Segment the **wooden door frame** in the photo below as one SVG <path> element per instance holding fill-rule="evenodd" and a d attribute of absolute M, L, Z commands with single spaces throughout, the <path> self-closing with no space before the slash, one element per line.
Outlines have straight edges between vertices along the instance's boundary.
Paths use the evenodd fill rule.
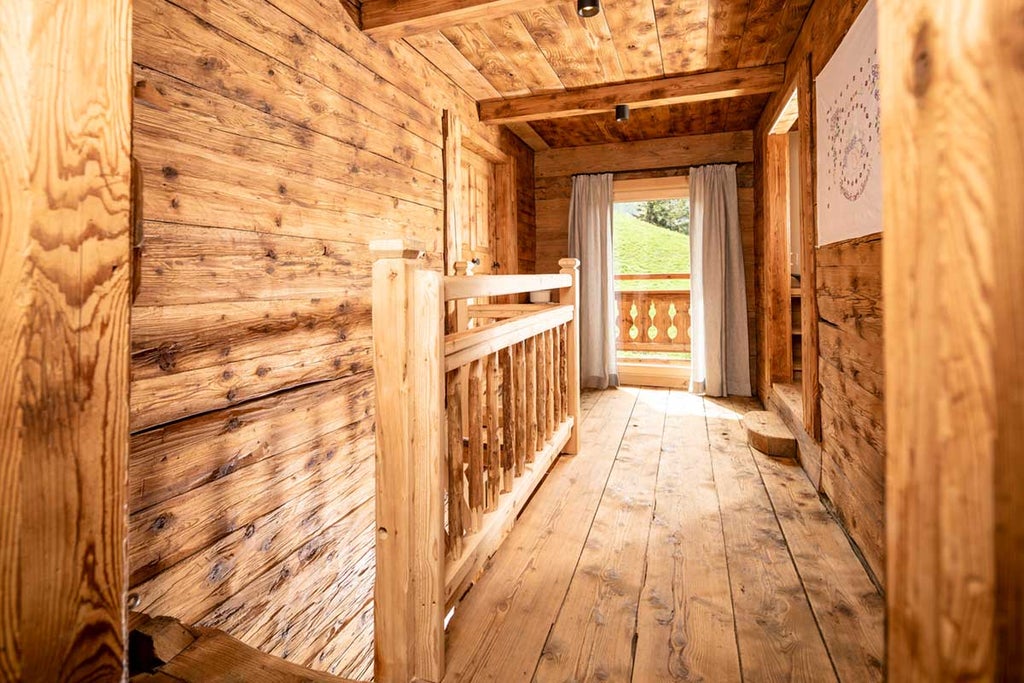
<path fill-rule="evenodd" d="M 493 254 L 497 266 L 492 269 L 493 274 L 513 274 L 518 272 L 518 244 L 517 233 L 518 221 L 516 196 L 517 186 L 516 158 L 476 133 L 471 127 L 463 125 L 458 115 L 450 110 L 444 110 L 442 117 L 443 142 L 444 202 L 445 207 L 443 252 L 446 274 L 455 275 L 455 262 L 460 260 L 458 241 L 459 229 L 466 217 L 462 216 L 462 195 L 461 190 L 463 153 L 467 150 L 480 156 L 493 165 L 493 192 L 496 222 L 490 227 Z"/>
<path fill-rule="evenodd" d="M 796 85 L 798 108 L 797 125 L 800 137 L 801 225 L 801 372 L 803 418 L 805 431 L 819 444 L 822 438 L 821 407 L 821 388 L 819 380 L 819 314 L 817 290 L 817 234 L 816 187 L 815 97 L 811 58 L 809 54 L 799 69 Z"/>
<path fill-rule="evenodd" d="M 769 132 L 766 138 L 764 170 L 765 174 L 765 242 L 762 272 L 764 312 L 767 356 L 763 368 L 769 390 L 773 383 L 793 381 L 791 296 L 789 255 L 790 229 L 789 137 L 787 128 L 782 132 Z"/>
<path fill-rule="evenodd" d="M 813 77 L 811 59 L 809 55 L 801 64 L 797 75 L 765 135 L 764 177 L 765 181 L 764 237 L 761 276 L 764 320 L 760 331 L 768 337 L 760 346 L 766 356 L 761 360 L 761 386 L 770 390 L 773 381 L 791 381 L 793 373 L 792 324 L 789 263 L 790 235 L 788 224 L 790 198 L 789 185 L 790 164 L 799 162 L 801 233 L 801 387 L 804 430 L 817 442 L 821 442 L 821 395 L 818 366 L 819 359 L 818 330 L 819 318 L 817 296 L 817 244 Z M 787 135 L 795 125 L 800 135 L 800 159 L 791 159 Z"/>

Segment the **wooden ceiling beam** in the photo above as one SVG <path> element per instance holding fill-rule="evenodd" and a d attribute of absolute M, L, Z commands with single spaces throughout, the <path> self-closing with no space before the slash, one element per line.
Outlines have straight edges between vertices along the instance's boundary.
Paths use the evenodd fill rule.
<path fill-rule="evenodd" d="M 530 3 L 523 0 L 400 0 L 363 0 L 361 7 L 361 27 L 364 32 L 377 39 L 398 39 L 486 19 L 493 19 L 525 9 L 533 9 L 554 3 L 559 0 L 536 0 Z"/>
<path fill-rule="evenodd" d="M 479 108 L 481 122 L 500 124 L 577 116 L 612 110 L 619 104 L 627 104 L 634 108 L 651 107 L 771 93 L 783 87 L 785 72 L 784 63 L 764 66 L 711 72 L 631 83 L 599 86 L 562 92 L 480 101 Z"/>
<path fill-rule="evenodd" d="M 614 172 L 682 167 L 698 164 L 731 163 L 750 163 L 754 159 L 753 131 L 736 132 L 686 136 L 565 148 L 555 148 L 535 153 L 535 173 L 538 178 L 568 176 L 580 173 Z"/>

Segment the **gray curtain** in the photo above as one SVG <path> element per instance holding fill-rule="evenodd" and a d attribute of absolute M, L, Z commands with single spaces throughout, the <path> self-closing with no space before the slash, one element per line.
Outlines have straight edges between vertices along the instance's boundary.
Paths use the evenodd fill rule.
<path fill-rule="evenodd" d="M 615 334 L 617 313 L 615 309 L 612 244 L 613 178 L 612 174 L 574 176 L 569 215 L 569 255 L 580 260 L 580 305 L 578 325 L 580 334 L 581 387 L 602 389 L 618 385 L 616 363 Z"/>
<path fill-rule="evenodd" d="M 710 396 L 751 395 L 746 293 L 742 246 L 738 217 L 738 202 L 735 164 L 692 168 L 690 173 L 691 221 L 690 237 L 691 253 L 691 391 Z"/>

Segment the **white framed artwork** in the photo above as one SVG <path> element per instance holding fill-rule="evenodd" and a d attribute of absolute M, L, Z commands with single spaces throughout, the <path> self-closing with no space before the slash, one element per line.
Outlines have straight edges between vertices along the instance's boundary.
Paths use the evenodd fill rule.
<path fill-rule="evenodd" d="M 882 201 L 878 41 L 876 0 L 869 0 L 835 53 L 815 80 L 817 180 L 817 229 L 819 246 L 880 232 L 882 228 Z"/>

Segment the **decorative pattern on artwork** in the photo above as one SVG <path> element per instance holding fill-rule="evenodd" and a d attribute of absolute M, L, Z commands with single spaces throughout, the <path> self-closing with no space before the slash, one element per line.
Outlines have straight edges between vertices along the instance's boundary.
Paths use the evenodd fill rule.
<path fill-rule="evenodd" d="M 879 160 L 876 153 L 880 130 L 879 99 L 879 71 L 877 49 L 858 70 L 858 72 L 844 87 L 838 100 L 829 105 L 826 119 L 828 142 L 828 154 L 832 169 L 830 181 L 848 201 L 855 202 L 861 198 Z"/>
<path fill-rule="evenodd" d="M 823 245 L 878 232 L 882 229 L 879 67 L 877 41 L 877 19 L 876 0 L 869 0 L 837 50 L 816 80 L 818 216 L 818 244 Z"/>

